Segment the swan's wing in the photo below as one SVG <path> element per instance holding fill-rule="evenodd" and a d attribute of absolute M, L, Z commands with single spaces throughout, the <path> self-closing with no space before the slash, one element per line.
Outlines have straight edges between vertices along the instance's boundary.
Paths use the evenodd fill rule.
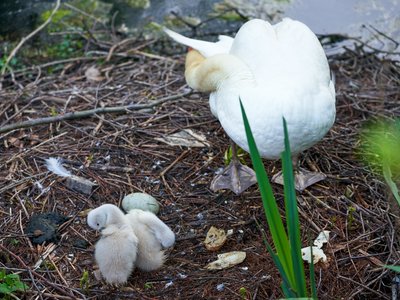
<path fill-rule="evenodd" d="M 146 211 L 142 211 L 137 209 L 133 209 L 126 215 L 131 221 L 132 226 L 136 226 L 132 222 L 139 222 L 147 226 L 151 231 L 164 248 L 171 247 L 175 242 L 175 235 L 172 230 L 155 215 L 153 213 Z"/>
<path fill-rule="evenodd" d="M 200 52 L 204 57 L 208 57 L 220 54 L 228 53 L 231 46 L 233 42 L 233 38 L 226 36 L 219 36 L 219 41 L 215 43 L 199 40 L 188 38 L 167 28 L 163 28 L 164 32 L 171 38 L 177 42 L 184 45 L 188 46 Z"/>

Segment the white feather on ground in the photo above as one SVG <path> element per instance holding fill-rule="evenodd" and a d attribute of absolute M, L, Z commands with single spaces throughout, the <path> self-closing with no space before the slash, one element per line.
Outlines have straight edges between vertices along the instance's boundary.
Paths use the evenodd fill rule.
<path fill-rule="evenodd" d="M 136 267 L 144 271 L 152 271 L 160 268 L 164 264 L 166 257 L 163 248 L 171 247 L 175 242 L 175 235 L 170 228 L 157 217 L 157 216 L 150 212 L 138 209 L 134 209 L 129 211 L 129 212 L 126 216 L 139 240 L 137 258 L 136 263 Z"/>
<path fill-rule="evenodd" d="M 88 215 L 87 222 L 90 227 L 97 230 L 101 230 L 101 239 L 96 243 L 95 250 L 95 258 L 101 273 L 105 280 L 110 284 L 122 284 L 126 283 L 135 266 L 135 262 L 137 258 L 138 239 L 124 214 L 117 206 L 110 204 L 105 204 L 93 210 Z"/>
<path fill-rule="evenodd" d="M 68 177 L 72 176 L 72 173 L 63 167 L 59 158 L 52 158 L 52 157 L 45 160 L 47 169 L 52 172 L 62 177 Z"/>

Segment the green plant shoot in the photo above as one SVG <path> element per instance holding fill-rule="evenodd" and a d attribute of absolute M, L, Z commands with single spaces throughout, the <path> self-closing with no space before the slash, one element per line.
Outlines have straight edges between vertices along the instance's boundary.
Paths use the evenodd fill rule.
<path fill-rule="evenodd" d="M 281 156 L 284 179 L 284 189 L 285 207 L 287 224 L 285 229 L 279 211 L 278 206 L 256 145 L 242 102 L 240 101 L 241 110 L 250 152 L 251 159 L 255 170 L 265 213 L 269 229 L 271 233 L 276 252 L 276 254 L 265 238 L 264 239 L 267 249 L 280 273 L 283 281 L 282 288 L 285 297 L 289 298 L 308 297 L 303 261 L 301 255 L 300 225 L 297 207 L 297 202 L 294 181 L 291 154 L 286 122 L 283 117 L 284 139 L 285 149 Z M 311 285 L 311 295 L 316 298 L 315 287 L 314 280 Z"/>

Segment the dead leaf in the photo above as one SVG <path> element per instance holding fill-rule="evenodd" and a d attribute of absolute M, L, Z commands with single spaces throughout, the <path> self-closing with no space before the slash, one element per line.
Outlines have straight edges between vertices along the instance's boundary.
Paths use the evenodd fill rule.
<path fill-rule="evenodd" d="M 11 136 L 8 140 L 9 143 L 15 147 L 19 148 L 23 148 L 24 147 L 24 143 L 19 139 L 21 138 L 12 137 Z"/>
<path fill-rule="evenodd" d="M 34 229 L 33 235 L 36 237 L 43 235 L 43 232 L 41 230 L 37 229 L 35 231 Z"/>
<path fill-rule="evenodd" d="M 207 141 L 206 137 L 202 134 L 201 133 L 197 133 L 190 129 L 183 129 L 183 130 L 173 134 L 165 136 L 166 137 L 154 138 L 158 141 L 160 141 L 172 146 L 176 146 L 197 147 L 209 147 L 210 145 Z"/>
<path fill-rule="evenodd" d="M 226 235 L 225 230 L 216 228 L 217 227 L 212 226 L 207 233 L 206 239 L 205 239 L 204 243 L 207 250 L 212 251 L 217 251 L 223 246 L 227 239 Z"/>
<path fill-rule="evenodd" d="M 90 66 L 85 72 L 85 76 L 88 81 L 94 82 L 98 82 L 103 80 L 104 78 L 101 74 L 99 70 L 94 66 Z"/>
<path fill-rule="evenodd" d="M 206 269 L 211 270 L 220 270 L 232 267 L 243 262 L 246 257 L 246 253 L 242 251 L 234 251 L 232 252 L 224 253 L 218 255 L 218 259 L 216 261 L 209 263 L 206 267 Z"/>
<path fill-rule="evenodd" d="M 377 258 L 372 256 L 367 252 L 361 249 L 359 249 L 358 252 L 365 256 L 365 258 L 366 258 L 374 264 L 379 267 L 383 267 L 385 265 L 382 261 Z"/>

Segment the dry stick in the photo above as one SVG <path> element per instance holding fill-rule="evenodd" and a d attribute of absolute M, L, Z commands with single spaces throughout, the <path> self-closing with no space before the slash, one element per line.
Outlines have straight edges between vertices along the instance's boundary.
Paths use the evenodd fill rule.
<path fill-rule="evenodd" d="M 161 177 L 164 184 L 169 190 L 172 195 L 174 195 L 173 191 L 172 190 L 165 179 L 165 177 L 164 175 L 179 161 L 191 150 L 188 149 L 183 152 L 167 167 L 160 173 L 160 177 Z"/>
<path fill-rule="evenodd" d="M 22 266 L 22 267 L 35 276 L 46 282 L 48 284 L 61 293 L 65 295 L 70 296 L 74 298 L 74 294 L 69 293 L 62 289 L 57 285 L 51 282 L 43 276 L 32 270 L 22 259 L 22 258 L 15 254 L 9 250 L 4 246 L 1 244 L 0 243 L 0 248 L 7 253 L 12 256 L 19 261 Z"/>
<path fill-rule="evenodd" d="M 148 104 L 134 104 L 125 106 L 111 107 L 102 107 L 94 109 L 67 113 L 60 115 L 52 117 L 47 117 L 35 119 L 18 123 L 11 124 L 0 128 L 0 134 L 13 130 L 23 128 L 31 127 L 44 124 L 48 124 L 68 120 L 86 118 L 92 116 L 96 114 L 115 113 L 127 113 L 134 110 L 138 110 L 142 109 L 151 108 L 167 101 L 174 100 L 186 96 L 191 93 L 191 91 L 180 94 L 169 96 L 160 99 Z"/>
<path fill-rule="evenodd" d="M 107 56 L 106 61 L 106 62 L 110 61 L 111 57 L 112 57 L 113 53 L 117 47 L 119 47 L 125 44 L 130 42 L 135 41 L 137 40 L 136 36 L 135 38 L 130 38 L 123 40 L 118 43 L 113 45 L 110 49 Z"/>
<path fill-rule="evenodd" d="M 1 71 L 1 76 L 3 76 L 5 72 L 5 71 L 8 67 L 8 64 L 25 42 L 31 38 L 40 31 L 51 22 L 53 16 L 59 8 L 60 4 L 60 0 L 57 0 L 56 5 L 48 19 L 40 26 L 35 30 L 32 32 L 27 36 L 22 38 L 18 45 L 14 48 L 8 57 Z"/>
<path fill-rule="evenodd" d="M 97 164 L 91 164 L 86 167 L 87 169 L 91 169 L 103 171 L 116 172 L 132 173 L 137 171 L 138 170 L 137 168 L 129 167 L 125 167 L 113 166 Z M 62 159 L 62 162 L 71 165 L 73 165 L 81 167 L 83 164 L 80 162 L 64 159 Z"/>

